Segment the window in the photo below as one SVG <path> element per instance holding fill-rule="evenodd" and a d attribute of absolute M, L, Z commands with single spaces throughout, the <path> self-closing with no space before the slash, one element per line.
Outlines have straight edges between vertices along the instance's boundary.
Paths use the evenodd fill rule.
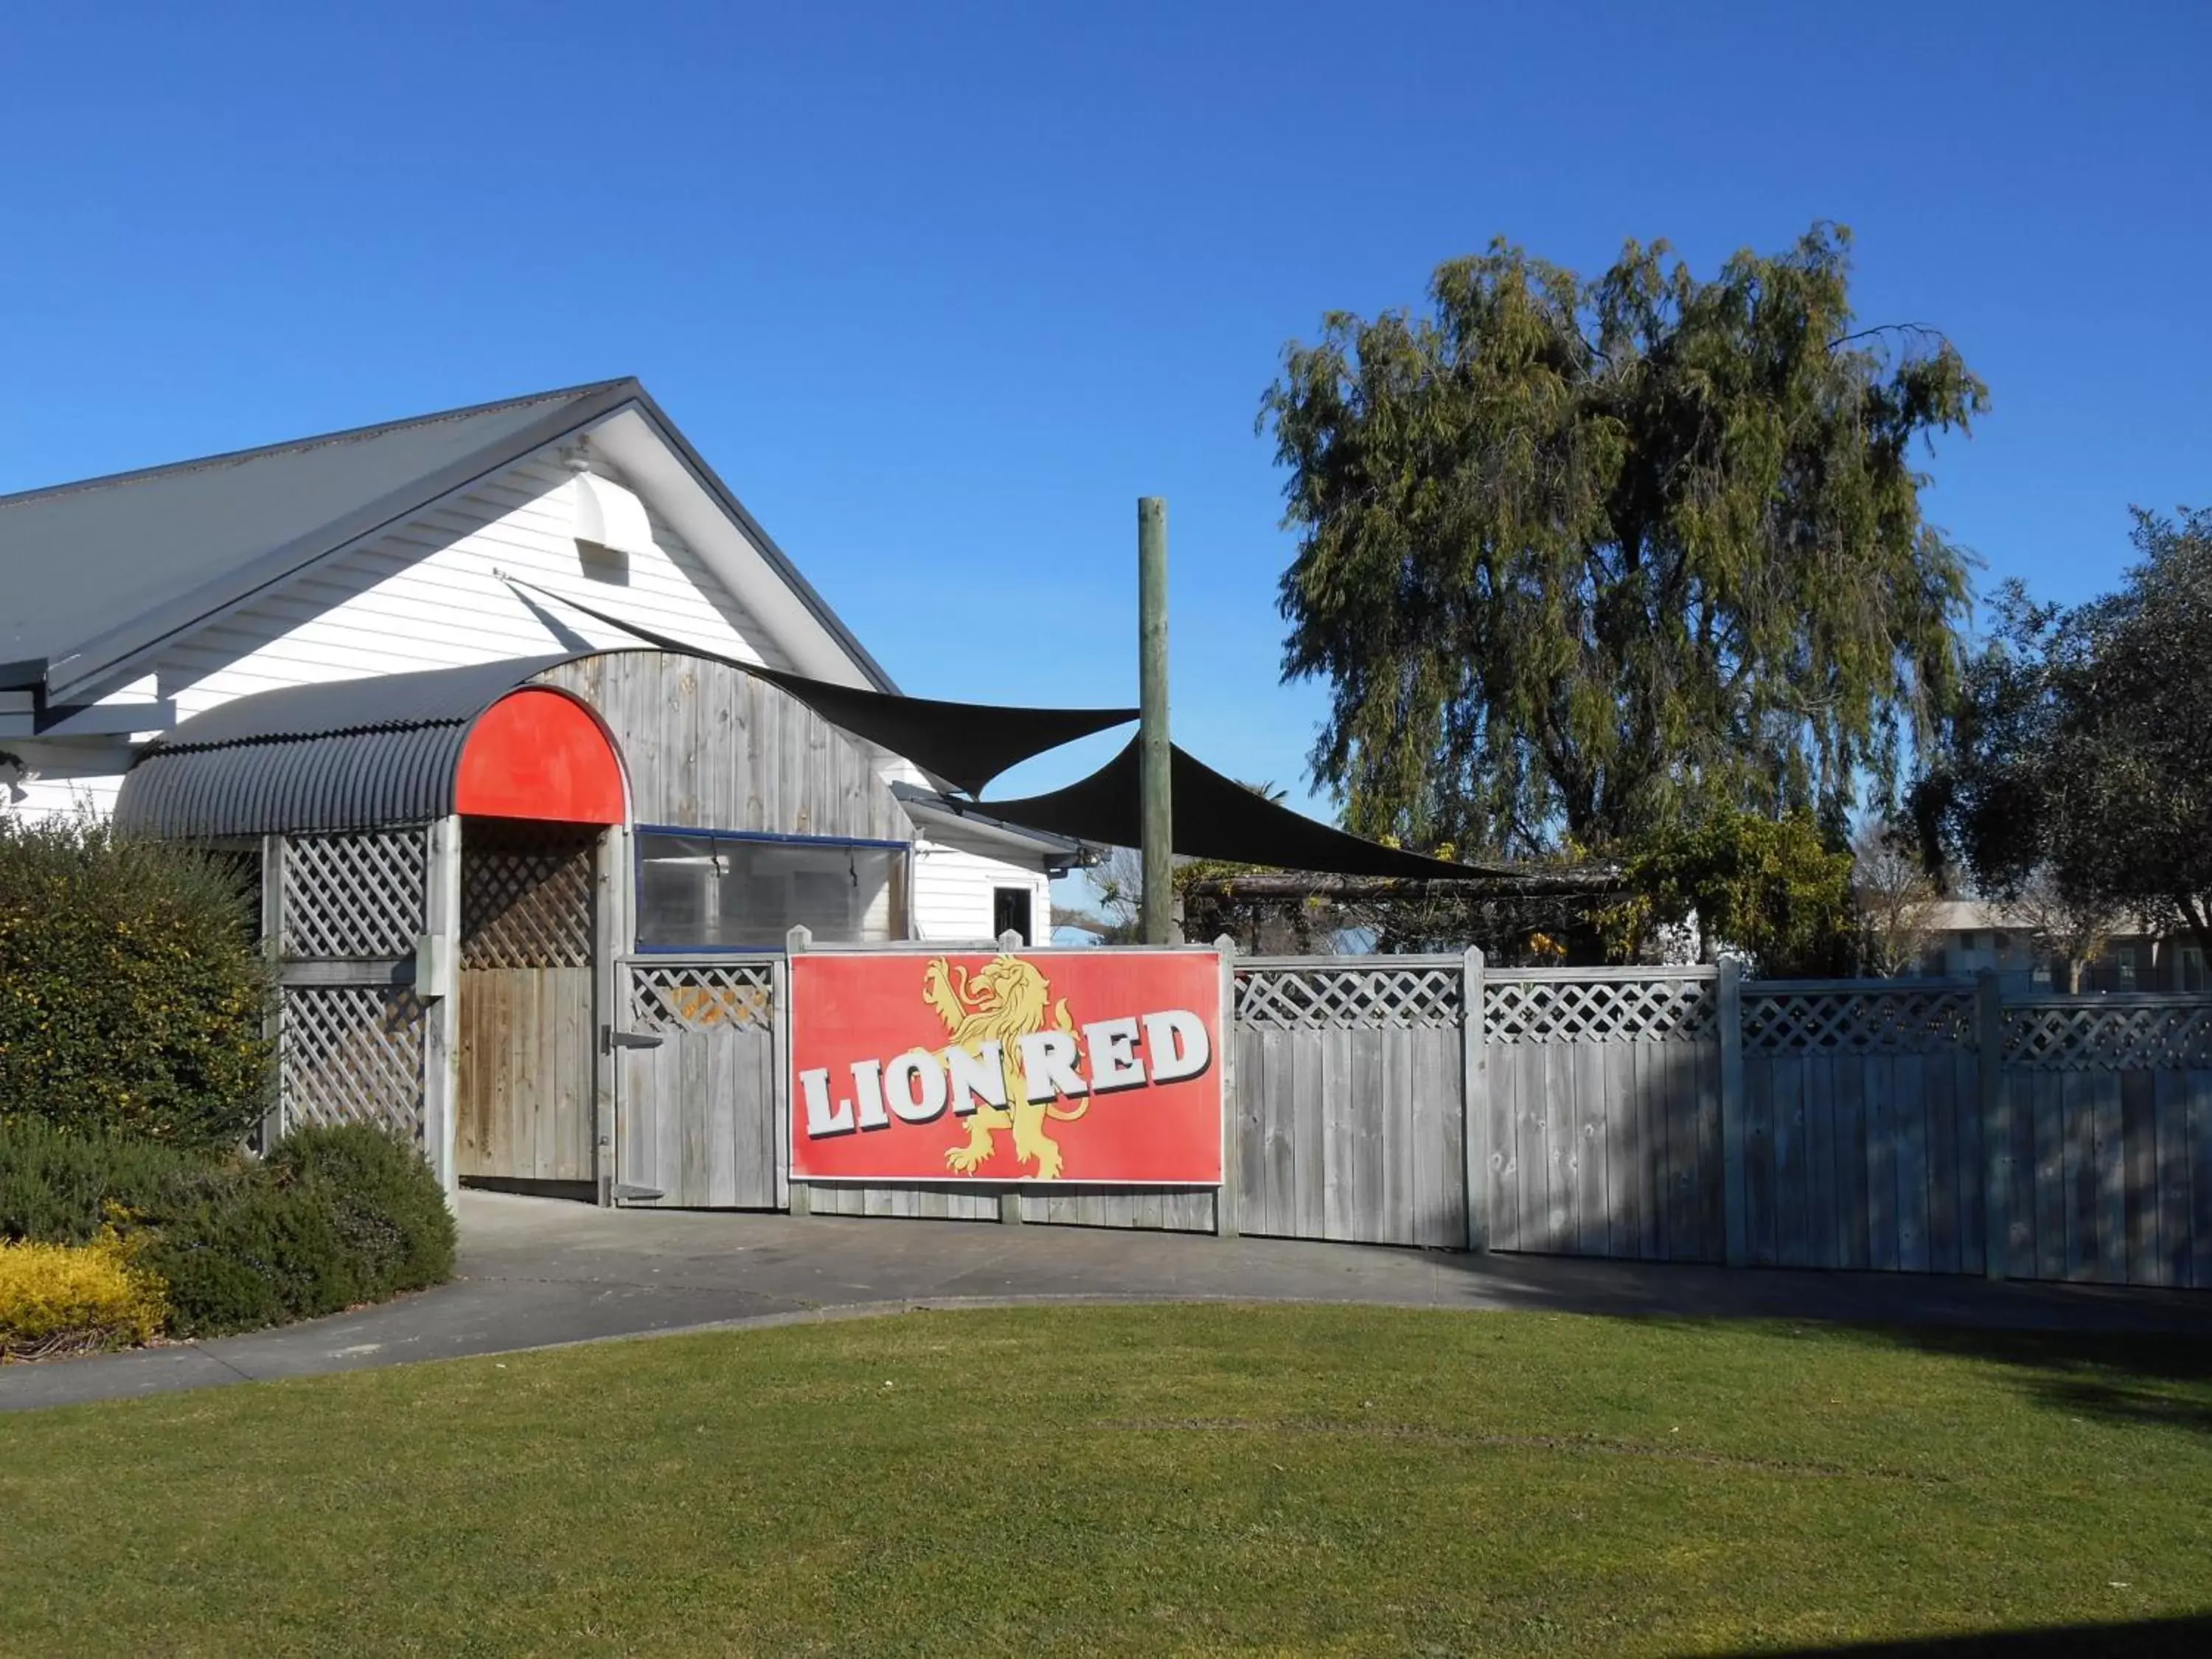
<path fill-rule="evenodd" d="M 791 927 L 804 925 L 823 943 L 879 943 L 903 938 L 907 931 L 907 849 L 903 844 L 641 828 L 638 832 L 638 944 L 643 949 L 781 948 Z"/>
<path fill-rule="evenodd" d="M 1032 930 L 1033 893 L 1030 888 L 998 887 L 994 890 L 994 910 L 993 937 L 997 938 L 1010 931 L 1017 933 L 1024 944 L 1036 944 Z"/>
<path fill-rule="evenodd" d="M 2180 948 L 2179 967 L 2179 989 L 2186 994 L 2197 994 L 2203 993 L 2207 988 L 2206 959 L 2202 946 L 2186 945 Z"/>

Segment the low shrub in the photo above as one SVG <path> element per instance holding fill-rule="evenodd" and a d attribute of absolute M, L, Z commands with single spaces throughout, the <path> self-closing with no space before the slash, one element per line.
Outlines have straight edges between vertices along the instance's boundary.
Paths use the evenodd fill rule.
<path fill-rule="evenodd" d="M 37 1118 L 0 1119 L 0 1239 L 26 1239 L 60 1244 L 88 1244 L 112 1218 L 110 1206 L 119 1206 L 126 1218 L 158 1217 L 174 1210 L 187 1192 L 221 1162 L 209 1154 L 94 1132 L 67 1132 Z"/>
<path fill-rule="evenodd" d="M 286 1136 L 273 1150 L 268 1164 L 285 1179 L 319 1187 L 328 1193 L 335 1226 L 368 1297 L 378 1298 L 444 1282 L 453 1272 L 456 1238 L 453 1214 L 428 1165 L 413 1145 L 395 1135 L 362 1126 L 301 1128 Z"/>
<path fill-rule="evenodd" d="M 169 1285 L 170 1328 L 177 1335 L 210 1335 L 316 1316 L 442 1282 L 452 1275 L 456 1243 L 453 1218 L 432 1170 L 412 1145 L 367 1125 L 298 1129 L 277 1143 L 264 1163 L 247 1166 L 243 1179 L 209 1183 L 153 1228 L 145 1261 Z"/>
<path fill-rule="evenodd" d="M 272 1178 L 258 1169 L 244 1179 L 208 1182 L 190 1203 L 146 1233 L 143 1262 L 167 1285 L 170 1333 L 185 1338 L 215 1335 L 335 1313 L 369 1297 L 336 1224 L 329 1188 Z"/>
<path fill-rule="evenodd" d="M 94 1351 L 143 1344 L 160 1330 L 164 1315 L 162 1285 L 140 1259 L 140 1251 L 108 1229 L 87 1245 L 69 1245 L 26 1242 L 0 1243 L 0 1361 Z"/>
<path fill-rule="evenodd" d="M 72 1134 L 39 1122 L 0 1122 L 0 1236 L 57 1247 L 100 1239 L 104 1226 L 118 1227 L 135 1267 L 166 1286 L 167 1330 L 179 1336 L 208 1336 L 312 1317 L 445 1281 L 453 1271 L 454 1223 L 433 1173 L 413 1145 L 369 1126 L 302 1128 L 280 1140 L 264 1161 L 238 1154 L 190 1153 L 102 1134 Z"/>
<path fill-rule="evenodd" d="M 175 846 L 119 838 L 92 815 L 31 821 L 0 812 L 0 1120 L 40 1118 L 74 1131 L 106 1130 L 179 1146 L 232 1147 L 262 1115 L 270 1080 L 270 1046 L 265 1031 L 270 975 L 249 927 L 237 864 Z"/>

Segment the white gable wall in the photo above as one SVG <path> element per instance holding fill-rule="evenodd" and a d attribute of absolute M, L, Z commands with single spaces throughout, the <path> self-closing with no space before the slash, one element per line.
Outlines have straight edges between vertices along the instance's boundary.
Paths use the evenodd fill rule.
<path fill-rule="evenodd" d="M 501 571 L 737 659 L 783 669 L 795 666 L 750 609 L 728 593 L 682 538 L 655 515 L 655 550 L 628 556 L 626 580 L 617 583 L 588 575 L 574 538 L 573 480 L 550 455 L 521 464 L 396 531 L 302 574 L 165 649 L 142 676 L 107 696 L 109 702 L 173 697 L 179 720 L 239 696 L 286 686 L 460 665 L 569 649 L 623 648 L 638 641 L 552 601 L 526 600 L 498 579 Z M 915 911 L 921 938 L 980 939 L 988 936 L 994 885 L 1036 884 L 1049 904 L 1042 871 L 952 849 L 926 857 L 917 846 Z M 112 809 L 125 757 L 118 744 L 7 744 L 29 767 L 18 810 L 33 816 L 70 810 L 80 800 L 103 812 Z M 886 781 L 922 781 L 914 767 L 878 750 L 872 751 Z"/>

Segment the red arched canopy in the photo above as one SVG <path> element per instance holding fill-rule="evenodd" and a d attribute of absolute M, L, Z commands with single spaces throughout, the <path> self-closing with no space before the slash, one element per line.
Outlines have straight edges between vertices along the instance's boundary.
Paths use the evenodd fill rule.
<path fill-rule="evenodd" d="M 481 716 L 469 736 L 459 766 L 455 809 L 465 815 L 598 824 L 620 823 L 624 817 L 624 793 L 620 763 L 607 737 L 587 709 L 561 692 L 527 687 L 504 696 Z"/>

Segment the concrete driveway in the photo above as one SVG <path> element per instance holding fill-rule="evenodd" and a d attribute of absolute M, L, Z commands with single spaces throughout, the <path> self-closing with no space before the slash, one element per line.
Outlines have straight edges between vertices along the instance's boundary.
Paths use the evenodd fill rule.
<path fill-rule="evenodd" d="M 370 1310 L 261 1333 L 111 1355 L 0 1368 L 0 1409 L 21 1409 L 674 1330 L 1025 1302 L 1189 1300 L 1349 1302 L 1471 1310 L 1510 1309 L 1686 1316 L 1773 1317 L 1954 1328 L 2184 1331 L 2212 1336 L 2212 1295 L 2083 1286 L 1991 1285 L 1979 1279 L 1918 1275 L 1739 1270 L 1500 1255 L 1484 1258 L 1384 1248 L 1043 1226 L 596 1209 L 574 1203 L 471 1191 L 462 1194 L 460 1274 L 453 1284 Z"/>

